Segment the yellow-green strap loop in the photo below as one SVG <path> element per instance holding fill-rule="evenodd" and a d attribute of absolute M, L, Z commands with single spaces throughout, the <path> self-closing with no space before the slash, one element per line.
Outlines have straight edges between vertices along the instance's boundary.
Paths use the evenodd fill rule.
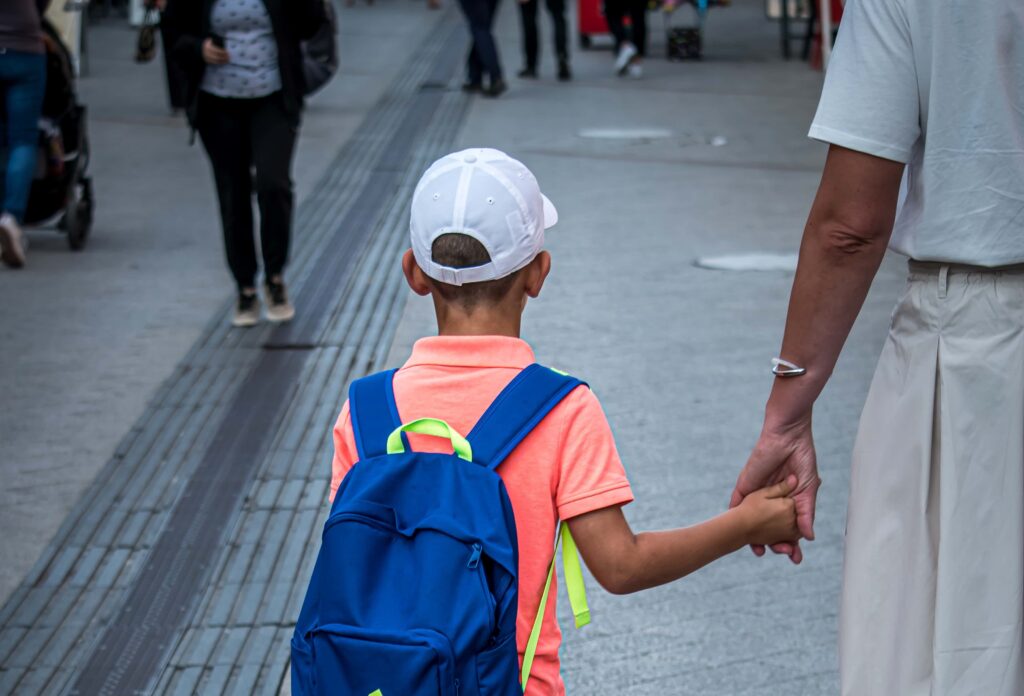
<path fill-rule="evenodd" d="M 423 434 L 449 439 L 456 455 L 465 460 L 472 461 L 472 449 L 468 441 L 453 428 L 441 419 L 422 418 L 403 425 L 395 429 L 388 437 L 386 450 L 387 454 L 397 454 L 405 452 L 404 444 L 401 436 L 402 432 L 407 432 Z"/>
<path fill-rule="evenodd" d="M 576 545 L 568 526 L 563 523 L 562 536 L 562 546 L 563 568 L 570 605 L 575 618 L 575 625 L 577 629 L 590 623 L 590 613 L 587 600 L 580 559 Z"/>
<path fill-rule="evenodd" d="M 562 545 L 563 567 L 570 604 L 575 618 L 576 627 L 580 628 L 591 621 L 578 551 L 567 524 L 562 522 L 559 527 L 555 542 L 556 552 L 560 541 Z M 553 580 L 557 555 L 553 556 L 536 616 L 527 644 L 522 665 L 521 678 L 522 689 L 525 692 L 536 653 L 551 585 Z"/>

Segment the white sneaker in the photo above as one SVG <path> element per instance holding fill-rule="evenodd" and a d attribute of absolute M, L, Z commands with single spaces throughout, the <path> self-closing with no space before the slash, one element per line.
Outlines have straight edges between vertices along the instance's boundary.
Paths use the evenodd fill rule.
<path fill-rule="evenodd" d="M 250 293 L 252 294 L 240 292 L 237 299 L 233 316 L 232 321 L 233 326 L 242 328 L 254 326 L 259 323 L 260 317 L 260 303 L 258 295 L 254 292 Z"/>
<path fill-rule="evenodd" d="M 21 268 L 25 262 L 25 254 L 26 240 L 22 231 L 15 218 L 10 213 L 4 213 L 0 218 L 0 259 L 6 265 L 12 268 Z"/>
<path fill-rule="evenodd" d="M 627 68 L 628 72 L 628 76 L 633 79 L 641 79 L 643 76 L 643 70 L 642 65 L 640 61 L 634 61 L 629 64 Z"/>
<path fill-rule="evenodd" d="M 289 301 L 284 283 L 280 280 L 269 280 L 264 287 L 267 305 L 267 317 L 269 321 L 276 322 L 285 322 L 289 321 L 294 317 L 295 311 L 294 307 Z"/>
<path fill-rule="evenodd" d="M 637 50 L 633 44 L 629 42 L 624 42 L 620 48 L 615 61 L 615 70 L 618 75 L 623 75 L 627 69 L 633 57 L 637 55 Z"/>

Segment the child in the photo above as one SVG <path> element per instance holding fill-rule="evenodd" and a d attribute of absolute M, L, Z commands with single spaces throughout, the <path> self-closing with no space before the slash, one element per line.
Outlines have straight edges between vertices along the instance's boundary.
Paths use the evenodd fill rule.
<path fill-rule="evenodd" d="M 544 230 L 557 222 L 557 213 L 526 166 L 495 149 L 474 149 L 451 154 L 436 162 L 422 178 L 413 196 L 411 223 L 412 249 L 406 252 L 401 263 L 410 288 L 433 299 L 439 336 L 418 340 L 409 359 L 393 378 L 395 397 L 402 422 L 427 417 L 443 419 L 460 433 L 468 433 L 491 402 L 520 371 L 535 361 L 530 346 L 519 338 L 522 314 L 528 299 L 538 297 L 551 267 L 550 255 L 543 250 Z M 498 469 L 512 503 L 519 546 L 519 602 L 516 635 L 521 660 L 537 612 L 552 556 L 552 543 L 560 520 L 566 521 L 588 568 L 603 587 L 615 594 L 630 593 L 674 581 L 747 544 L 768 544 L 797 538 L 793 501 L 787 497 L 796 482 L 786 481 L 751 495 L 738 507 L 690 528 L 633 534 L 620 508 L 634 499 L 608 424 L 595 395 L 580 385 L 544 418 Z M 553 600 L 548 602 L 528 686 L 528 696 L 564 695 L 558 660 L 560 637 Z M 330 497 L 358 458 L 347 402 L 334 429 L 335 452 Z M 414 451 L 443 452 L 449 444 L 437 438 L 412 433 L 409 444 Z"/>

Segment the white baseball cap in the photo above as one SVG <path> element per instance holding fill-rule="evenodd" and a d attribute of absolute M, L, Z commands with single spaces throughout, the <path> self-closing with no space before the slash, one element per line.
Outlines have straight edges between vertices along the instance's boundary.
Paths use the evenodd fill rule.
<path fill-rule="evenodd" d="M 453 285 L 500 279 L 526 266 L 543 248 L 546 229 L 556 224 L 558 217 L 554 205 L 541 193 L 536 178 L 525 165 L 499 150 L 487 148 L 473 148 L 447 155 L 433 163 L 421 178 L 413 195 L 410 224 L 411 244 L 417 264 L 430 278 Z M 434 263 L 432 256 L 432 243 L 440 236 L 449 233 L 464 234 L 475 239 L 485 247 L 492 261 L 481 266 L 454 268 Z"/>

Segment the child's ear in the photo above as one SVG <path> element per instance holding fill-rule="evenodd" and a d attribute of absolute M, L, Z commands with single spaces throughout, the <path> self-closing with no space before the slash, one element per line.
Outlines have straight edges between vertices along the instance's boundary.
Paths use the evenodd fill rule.
<path fill-rule="evenodd" d="M 546 279 L 551 269 L 551 257 L 548 251 L 541 251 L 527 267 L 525 281 L 525 291 L 528 296 L 532 298 L 538 297 Z"/>
<path fill-rule="evenodd" d="M 426 276 L 416 262 L 414 255 L 411 249 L 407 249 L 402 258 L 402 269 L 409 286 L 417 295 L 424 296 L 430 294 L 431 288 L 429 281 Z"/>

